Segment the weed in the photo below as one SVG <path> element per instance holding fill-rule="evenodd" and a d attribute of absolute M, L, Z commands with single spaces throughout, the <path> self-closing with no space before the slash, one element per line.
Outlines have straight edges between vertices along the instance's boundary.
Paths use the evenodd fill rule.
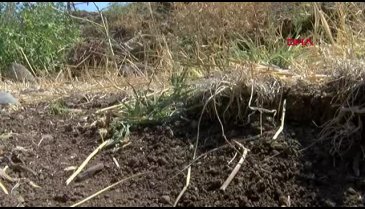
<path fill-rule="evenodd" d="M 58 115 L 63 115 L 69 113 L 69 109 L 66 106 L 65 102 L 62 100 L 58 100 L 50 104 L 50 110 L 51 114 Z"/>
<path fill-rule="evenodd" d="M 62 9 L 65 9 L 65 5 L 61 3 L 30 3 L 16 4 L 12 2 L 3 2 L 0 7 L 0 43 L 1 47 L 0 54 L 0 67 L 7 68 L 8 64 L 15 61 L 25 63 L 24 57 L 21 52 L 22 49 L 37 73 L 44 71 L 51 71 L 56 66 L 64 63 L 64 55 L 68 48 L 79 39 L 79 32 L 77 27 Z"/>

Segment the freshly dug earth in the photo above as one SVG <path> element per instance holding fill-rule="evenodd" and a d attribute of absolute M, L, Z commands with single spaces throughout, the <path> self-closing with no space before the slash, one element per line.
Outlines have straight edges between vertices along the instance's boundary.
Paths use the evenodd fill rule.
<path fill-rule="evenodd" d="M 28 179 L 42 188 L 35 188 L 22 179 L 17 187 L 15 182 L 9 182 L 1 178 L 1 181 L 11 194 L 6 196 L 0 189 L 0 206 L 70 206 L 106 187 L 120 180 L 142 172 L 147 172 L 140 176 L 126 181 L 86 202 L 80 206 L 171 206 L 174 202 L 185 184 L 187 170 L 180 172 L 192 159 L 196 137 L 196 126 L 178 121 L 173 124 L 156 127 L 140 128 L 133 130 L 129 138 L 130 144 L 117 151 L 105 150 L 98 154 L 88 163 L 87 168 L 103 162 L 104 166 L 101 171 L 82 181 L 74 181 L 66 186 L 66 181 L 74 171 L 64 171 L 67 167 L 80 165 L 94 149 L 102 143 L 97 128 L 89 125 L 97 118 L 93 113 L 99 108 L 110 106 L 121 100 L 124 95 L 113 95 L 95 100 L 93 104 L 85 105 L 83 99 L 75 95 L 71 98 L 65 98 L 65 104 L 70 108 L 80 108 L 81 112 L 67 112 L 56 115 L 52 114 L 51 107 L 46 104 L 29 105 L 15 113 L 1 113 L 0 123 L 0 168 L 10 166 L 6 171 L 11 177 Z M 274 133 L 267 131 L 278 129 L 267 123 L 263 136 L 252 140 L 247 139 L 260 133 L 260 125 L 252 123 L 247 127 L 225 127 L 227 138 L 237 140 L 250 150 L 239 172 L 224 192 L 219 189 L 239 160 L 239 155 L 229 164 L 235 154 L 235 150 L 227 146 L 220 132 L 220 127 L 205 122 L 201 131 L 198 152 L 198 156 L 218 147 L 192 165 L 191 184 L 179 202 L 178 206 L 313 206 L 364 206 L 363 196 L 365 191 L 365 165 L 360 170 L 360 177 L 355 178 L 351 168 L 352 162 L 347 160 L 335 161 L 327 154 L 329 145 L 317 144 L 310 146 L 316 138 L 317 129 L 310 126 L 287 124 L 284 131 L 277 140 L 271 140 Z M 113 157 L 118 161 L 120 168 L 113 162 Z M 10 138 L 4 137 L 9 132 L 13 133 Z M 23 166 L 11 166 L 9 159 L 15 164 Z"/>

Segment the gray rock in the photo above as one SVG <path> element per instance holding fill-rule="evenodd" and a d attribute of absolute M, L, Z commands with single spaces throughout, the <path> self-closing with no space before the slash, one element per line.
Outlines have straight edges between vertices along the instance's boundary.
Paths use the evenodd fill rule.
<path fill-rule="evenodd" d="M 165 195 L 161 196 L 161 199 L 162 203 L 169 204 L 171 204 L 171 199 L 169 195 Z"/>
<path fill-rule="evenodd" d="M 356 190 L 351 187 L 350 186 L 347 190 L 348 193 L 352 195 L 356 195 L 357 194 Z"/>
<path fill-rule="evenodd" d="M 17 99 L 13 97 L 10 93 L 4 92 L 0 92 L 0 105 L 16 104 L 18 103 Z"/>
<path fill-rule="evenodd" d="M 7 70 L 3 73 L 3 77 L 6 79 L 8 79 L 17 82 L 23 82 L 23 81 L 31 83 L 37 83 L 36 79 L 35 78 L 29 70 L 24 66 L 20 64 L 13 62 Z"/>
<path fill-rule="evenodd" d="M 333 201 L 329 199 L 325 199 L 327 200 L 324 200 L 324 206 L 327 207 L 336 207 L 336 203 Z"/>

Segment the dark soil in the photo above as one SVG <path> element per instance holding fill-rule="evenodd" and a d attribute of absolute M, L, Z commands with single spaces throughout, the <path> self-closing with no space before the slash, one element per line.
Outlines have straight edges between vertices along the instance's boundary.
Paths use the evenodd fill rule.
<path fill-rule="evenodd" d="M 12 131 L 13 135 L 7 139 L 0 139 L 0 168 L 10 165 L 9 158 L 15 164 L 31 169 L 31 172 L 11 165 L 6 171 L 11 177 L 29 179 L 42 188 L 35 188 L 21 179 L 19 186 L 0 177 L 1 181 L 11 194 L 6 196 L 0 189 L 0 206 L 70 206 L 106 187 L 120 180 L 141 172 L 149 172 L 138 177 L 130 179 L 86 202 L 81 206 L 171 206 L 184 186 L 187 171 L 179 172 L 192 160 L 196 135 L 196 127 L 182 122 L 177 122 L 169 126 L 142 128 L 133 131 L 129 138 L 130 144 L 117 151 L 105 150 L 98 154 L 88 163 L 87 168 L 103 162 L 103 169 L 85 180 L 65 185 L 72 172 L 63 170 L 70 166 L 79 166 L 95 148 L 101 144 L 98 129 L 89 125 L 97 118 L 91 113 L 97 109 L 111 105 L 122 99 L 124 95 L 111 95 L 93 100 L 93 105 L 81 105 L 85 102 L 80 95 L 65 99 L 66 106 L 74 108 L 84 108 L 82 113 L 71 112 L 57 115 L 52 114 L 47 104 L 28 106 L 18 112 L 9 114 L 1 113 L 0 122 L 0 135 Z M 365 193 L 365 165 L 360 170 L 360 177 L 354 177 L 351 158 L 343 160 L 334 159 L 328 155 L 329 144 L 317 144 L 306 149 L 316 139 L 317 129 L 310 126 L 287 124 L 284 131 L 277 140 L 272 140 L 273 133 L 267 131 L 278 129 L 269 125 L 263 136 L 252 140 L 244 140 L 260 133 L 258 124 L 252 124 L 248 127 L 226 127 L 227 139 L 236 139 L 250 150 L 239 172 L 224 192 L 219 189 L 239 160 L 239 155 L 231 164 L 227 164 L 235 154 L 235 150 L 225 144 L 220 132 L 220 127 L 210 123 L 201 132 L 198 156 L 218 147 L 218 149 L 201 158 L 192 167 L 191 184 L 177 206 L 280 206 L 284 205 L 291 206 L 364 206 L 363 197 Z M 120 168 L 113 162 L 113 157 L 118 161 Z"/>

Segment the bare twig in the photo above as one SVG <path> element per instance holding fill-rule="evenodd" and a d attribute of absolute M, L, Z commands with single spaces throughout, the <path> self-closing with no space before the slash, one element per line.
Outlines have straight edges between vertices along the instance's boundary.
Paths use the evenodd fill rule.
<path fill-rule="evenodd" d="M 34 70 L 28 59 L 23 50 L 22 47 L 18 46 L 22 54 L 27 62 L 27 63 L 33 74 L 34 75 L 36 75 Z"/>
<path fill-rule="evenodd" d="M 112 158 L 117 167 L 120 168 L 120 166 L 118 162 L 114 156 L 113 158 Z"/>
<path fill-rule="evenodd" d="M 103 27 L 101 24 L 97 23 L 86 18 L 83 18 L 71 15 L 72 14 L 68 14 L 70 17 L 76 19 L 88 22 L 92 24 L 96 25 L 100 27 Z M 64 12 L 63 11 L 57 8 L 52 6 L 53 9 L 60 12 Z"/>
<path fill-rule="evenodd" d="M 8 195 L 9 194 L 6 188 L 1 181 L 0 179 L 0 187 L 4 192 L 4 193 Z"/>
<path fill-rule="evenodd" d="M 118 67 L 117 63 L 115 59 L 115 54 L 113 48 L 113 46 L 111 42 L 111 37 L 109 33 L 107 22 L 107 20 L 103 15 L 99 8 L 96 4 L 97 3 L 93 2 L 99 13 L 103 24 L 103 28 L 105 29 L 105 33 L 107 37 L 109 45 L 110 51 L 112 55 L 113 61 L 115 66 L 116 74 L 118 73 Z"/>
<path fill-rule="evenodd" d="M 191 170 L 191 166 L 189 166 L 187 174 L 186 183 L 184 187 L 181 191 L 177 198 L 176 199 L 174 205 L 175 208 L 181 198 L 183 194 L 184 194 L 188 187 L 190 183 Z"/>
<path fill-rule="evenodd" d="M 199 118 L 197 130 L 197 136 L 196 140 L 195 145 L 193 156 L 193 160 L 195 160 L 197 151 L 198 144 L 199 142 L 200 126 L 202 118 L 203 115 L 207 106 L 212 99 L 217 95 L 226 89 L 228 87 L 224 87 L 216 90 L 215 94 L 211 95 L 205 103 L 203 107 L 202 111 Z M 189 166 L 186 180 L 186 184 L 180 193 L 175 201 L 174 206 L 176 206 L 178 202 L 187 189 L 190 183 L 191 170 L 191 166 Z"/>
<path fill-rule="evenodd" d="M 108 190 L 118 185 L 119 184 L 124 182 L 128 180 L 145 174 L 148 173 L 149 172 L 144 173 L 139 173 L 126 178 L 119 181 L 99 191 L 90 196 L 75 204 L 70 207 L 75 207 L 80 205 L 95 197 Z"/>
<path fill-rule="evenodd" d="M 243 146 L 243 145 L 236 141 L 234 142 L 239 145 L 243 150 L 243 153 L 239 161 L 236 166 L 233 170 L 232 172 L 223 184 L 220 189 L 224 191 L 226 191 L 225 190 L 233 179 L 239 170 L 244 161 L 249 150 Z"/>
<path fill-rule="evenodd" d="M 251 91 L 251 95 L 249 100 L 249 104 L 248 105 L 251 110 L 255 111 L 259 111 L 261 113 L 273 113 L 275 117 L 276 114 L 276 110 L 274 109 L 271 110 L 263 108 L 257 107 L 255 107 L 251 106 L 252 99 L 253 95 L 253 86 L 252 84 Z"/>
<path fill-rule="evenodd" d="M 89 155 L 86 159 L 79 167 L 69 178 L 70 179 L 67 179 L 66 183 L 67 185 L 78 175 L 91 159 L 94 156 L 105 146 L 109 143 L 113 141 L 111 139 L 109 140 L 104 141 L 104 143 L 103 143 Z"/>
<path fill-rule="evenodd" d="M 283 104 L 283 108 L 281 120 L 281 124 L 278 130 L 273 137 L 274 140 L 276 140 L 279 134 L 283 131 L 284 125 L 285 116 L 286 108 L 286 99 L 284 99 Z"/>

